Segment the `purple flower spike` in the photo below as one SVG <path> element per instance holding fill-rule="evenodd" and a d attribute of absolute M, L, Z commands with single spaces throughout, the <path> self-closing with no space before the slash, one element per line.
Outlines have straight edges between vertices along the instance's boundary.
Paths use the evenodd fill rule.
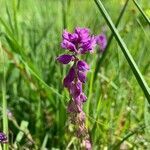
<path fill-rule="evenodd" d="M 62 43 L 61 42 L 61 47 L 65 49 L 69 49 L 68 50 L 73 52 L 77 52 L 76 48 L 74 44 L 64 39 Z"/>
<path fill-rule="evenodd" d="M 101 51 L 103 52 L 105 49 L 107 45 L 107 41 L 106 37 L 104 33 L 101 34 L 96 37 L 96 42 L 99 46 Z"/>
<path fill-rule="evenodd" d="M 67 54 L 60 55 L 57 59 L 58 61 L 63 64 L 67 64 L 72 61 L 74 63 L 73 64 L 67 75 L 64 79 L 63 83 L 66 88 L 68 89 L 71 99 L 69 102 L 67 110 L 70 116 L 70 122 L 76 126 L 77 133 L 78 139 L 79 137 L 82 141 L 82 145 L 86 150 L 90 150 L 92 149 L 90 141 L 90 137 L 88 133 L 88 131 L 85 125 L 85 114 L 83 111 L 83 103 L 86 102 L 87 98 L 85 94 L 84 94 L 82 90 L 82 86 L 86 81 L 86 75 L 88 71 L 90 68 L 88 64 L 84 61 L 79 59 L 79 55 L 88 53 L 89 52 L 93 52 L 93 50 L 96 45 L 96 43 L 101 46 L 101 49 L 105 49 L 107 42 L 105 37 L 101 35 L 97 36 L 98 37 L 93 36 L 90 34 L 90 30 L 87 28 L 83 28 L 77 27 L 73 33 L 69 33 L 65 29 L 62 36 L 62 42 L 61 44 L 62 48 L 69 50 L 69 51 L 73 53 L 71 55 Z"/>
<path fill-rule="evenodd" d="M 7 138 L 5 134 L 1 132 L 0 133 L 0 143 L 7 143 Z"/>
<path fill-rule="evenodd" d="M 90 69 L 88 64 L 84 61 L 83 60 L 79 60 L 77 64 L 77 66 L 78 70 L 83 71 L 88 71 Z"/>
<path fill-rule="evenodd" d="M 58 57 L 57 58 L 58 61 L 63 64 L 68 64 L 73 58 L 73 56 L 68 54 L 63 54 L 65 55 L 62 55 Z"/>
<path fill-rule="evenodd" d="M 70 69 L 68 74 L 64 79 L 64 87 L 68 87 L 69 88 L 71 84 L 72 80 L 73 81 L 75 77 L 75 71 L 73 67 L 71 68 Z"/>

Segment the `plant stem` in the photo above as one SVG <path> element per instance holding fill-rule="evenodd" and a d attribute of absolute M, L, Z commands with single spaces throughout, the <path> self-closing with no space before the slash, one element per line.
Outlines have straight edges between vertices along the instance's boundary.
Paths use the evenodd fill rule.
<path fill-rule="evenodd" d="M 6 135 L 8 139 L 8 124 L 7 111 L 7 107 L 6 92 L 6 79 L 5 75 L 6 77 L 5 66 L 5 55 L 2 49 L 1 44 L 0 42 L 1 55 L 2 57 L 3 74 L 2 85 L 2 110 L 3 124 L 3 131 Z M 8 150 L 8 144 L 6 144 L 8 143 L 4 144 L 4 148 L 2 149 L 7 150 Z"/>

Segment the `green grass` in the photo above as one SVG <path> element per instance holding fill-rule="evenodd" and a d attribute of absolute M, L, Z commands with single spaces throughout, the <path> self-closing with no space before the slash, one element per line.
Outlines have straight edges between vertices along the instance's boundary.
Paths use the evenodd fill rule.
<path fill-rule="evenodd" d="M 51 149 L 79 149 L 79 142 L 75 136 L 72 125 L 69 124 L 66 109 L 69 98 L 67 90 L 63 88 L 62 81 L 70 66 L 63 66 L 56 62 L 56 57 L 65 52 L 60 46 L 62 32 L 65 27 L 71 32 L 76 26 L 89 27 L 94 35 L 99 34 L 105 28 L 107 37 L 110 37 L 113 30 L 112 38 L 114 37 L 109 45 L 107 53 L 101 54 L 97 47 L 94 53 L 84 57 L 91 66 L 87 82 L 84 87 L 84 91 L 88 97 L 88 101 L 84 104 L 84 110 L 87 115 L 86 120 L 94 150 L 105 149 L 119 149 L 122 147 L 129 149 L 148 149 L 150 144 L 149 131 L 149 118 L 150 114 L 149 109 L 149 105 L 146 100 L 148 97 L 150 82 L 150 63 L 149 54 L 150 32 L 149 19 L 147 13 L 150 7 L 150 0 L 140 1 L 129 1 L 119 21 L 117 29 L 113 24 L 117 22 L 126 1 L 124 0 L 119 1 L 115 0 L 107 1 L 105 0 L 101 1 L 111 18 L 105 12 L 102 16 L 94 1 L 82 0 L 55 0 L 57 1 L 49 0 L 34 0 L 15 0 L 9 1 L 1 0 L 0 3 L 0 39 L 2 47 L 0 50 L 0 87 L 2 87 L 0 93 L 0 131 L 6 131 L 7 121 L 9 125 L 9 146 L 12 150 L 15 146 L 19 149 L 42 149 L 46 148 Z M 7 118 L 4 113 L 6 109 L 10 110 L 14 116 Z M 125 54 L 128 50 L 129 57 Z M 5 126 L 1 123 L 5 120 Z M 134 74 L 139 77 L 134 78 Z M 3 104 L 7 101 L 7 106 Z M 4 58 L 2 54 L 6 54 Z M 144 96 L 143 91 L 146 93 Z M 106 23 L 105 19 L 108 19 Z"/>

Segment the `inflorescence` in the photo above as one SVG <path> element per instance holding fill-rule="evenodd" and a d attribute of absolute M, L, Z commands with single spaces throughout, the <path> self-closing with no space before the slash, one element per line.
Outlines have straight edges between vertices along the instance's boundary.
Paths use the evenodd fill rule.
<path fill-rule="evenodd" d="M 7 143 L 7 136 L 2 132 L 0 132 L 0 143 Z"/>
<path fill-rule="evenodd" d="M 88 64 L 83 60 L 80 60 L 78 56 L 80 55 L 84 55 L 89 52 L 92 53 L 96 44 L 99 45 L 100 51 L 102 51 L 103 52 L 105 48 L 107 43 L 106 37 L 103 33 L 97 36 L 93 36 L 90 34 L 90 30 L 87 28 L 83 28 L 77 27 L 74 32 L 75 33 L 70 33 L 65 30 L 64 31 L 62 36 L 63 40 L 61 44 L 61 47 L 70 51 L 72 53 L 70 54 L 64 54 L 58 57 L 57 58 L 58 61 L 63 64 L 67 64 L 71 62 L 73 62 L 73 64 L 63 82 L 64 88 L 65 86 L 68 90 L 71 98 L 68 105 L 68 109 L 67 109 L 70 116 L 71 123 L 75 125 L 77 133 L 77 137 L 82 140 L 83 145 L 87 150 L 91 150 L 92 148 L 90 138 L 87 129 L 85 125 L 85 114 L 82 109 L 84 101 L 85 103 L 87 99 L 87 98 L 82 89 L 83 84 L 86 82 L 87 71 L 88 72 L 90 68 Z"/>

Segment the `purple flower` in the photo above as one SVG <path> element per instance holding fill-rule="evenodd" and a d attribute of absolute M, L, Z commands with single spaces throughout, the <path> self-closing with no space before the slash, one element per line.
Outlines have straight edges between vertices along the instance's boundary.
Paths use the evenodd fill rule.
<path fill-rule="evenodd" d="M 80 104 L 77 105 L 74 100 L 70 100 L 69 104 L 68 105 L 67 111 L 70 113 L 72 113 L 76 112 L 77 113 L 82 112 L 82 105 L 81 104 L 79 105 Z M 73 119 L 75 118 L 70 118 Z"/>
<path fill-rule="evenodd" d="M 0 132 L 0 143 L 6 143 L 7 141 L 7 137 L 4 133 Z"/>
<path fill-rule="evenodd" d="M 62 43 L 61 42 L 61 47 L 65 49 L 69 49 L 68 50 L 73 52 L 77 52 L 77 50 L 74 44 L 64 39 Z"/>
<path fill-rule="evenodd" d="M 89 70 L 89 66 L 85 61 L 81 60 L 79 60 L 77 64 L 77 67 L 79 71 L 88 71 Z"/>
<path fill-rule="evenodd" d="M 90 38 L 90 30 L 87 28 L 83 28 L 77 27 L 75 30 L 75 32 L 78 36 L 78 40 L 80 43 L 85 42 L 87 42 Z"/>
<path fill-rule="evenodd" d="M 87 150 L 92 150 L 92 147 L 90 141 L 88 139 L 84 141 L 84 145 L 86 149 Z"/>
<path fill-rule="evenodd" d="M 86 82 L 86 72 L 78 71 L 78 77 L 81 82 L 84 83 Z"/>
<path fill-rule="evenodd" d="M 90 30 L 87 28 L 83 28 L 77 27 L 74 31 L 74 33 L 70 33 L 65 30 L 64 31 L 62 37 L 63 39 L 61 44 L 62 48 L 66 49 L 73 53 L 72 55 L 66 54 L 60 55 L 57 59 L 60 63 L 64 64 L 68 64 L 71 61 L 73 61 L 73 64 L 63 82 L 64 86 L 68 89 L 71 99 L 69 102 L 67 110 L 69 112 L 71 124 L 72 123 L 75 125 L 78 132 L 77 131 L 77 136 L 82 139 L 84 143 L 84 147 L 89 150 L 91 149 L 91 144 L 89 140 L 89 137 L 88 132 L 85 125 L 85 114 L 82 109 L 83 103 L 86 102 L 87 98 L 85 94 L 84 94 L 82 90 L 82 86 L 86 81 L 86 75 L 88 71 L 90 68 L 88 64 L 84 61 L 79 59 L 78 55 L 84 54 L 88 52 L 92 52 L 96 44 L 96 41 L 99 45 L 99 38 L 101 37 L 97 36 L 96 38 L 90 34 Z"/>
<path fill-rule="evenodd" d="M 86 102 L 87 98 L 85 94 L 82 92 L 80 95 L 80 101 L 85 102 Z"/>
<path fill-rule="evenodd" d="M 75 33 L 70 33 L 65 30 L 64 31 L 62 36 L 63 40 L 61 44 L 62 48 L 67 49 L 70 51 L 75 52 L 77 54 L 84 54 L 88 52 L 91 52 L 93 49 L 96 43 L 95 38 L 95 37 L 90 35 L 90 30 L 87 28 L 83 28 L 77 27 L 74 32 Z"/>
<path fill-rule="evenodd" d="M 101 34 L 97 36 L 96 37 L 96 42 L 99 46 L 101 51 L 103 52 L 105 49 L 107 45 L 107 41 L 106 37 L 104 33 Z"/>
<path fill-rule="evenodd" d="M 82 89 L 82 84 L 79 80 L 77 83 L 72 83 L 70 86 L 70 93 L 75 100 L 77 97 L 79 97 L 80 93 L 81 95 Z"/>
<path fill-rule="evenodd" d="M 72 34 L 68 32 L 65 30 L 64 31 L 62 36 L 63 38 L 64 39 L 68 41 L 73 43 L 74 45 L 76 43 L 78 39 L 78 35 L 75 33 Z"/>
<path fill-rule="evenodd" d="M 73 58 L 73 56 L 68 54 L 63 54 L 65 55 L 62 55 L 58 57 L 57 58 L 58 61 L 63 64 L 68 64 Z"/>
<path fill-rule="evenodd" d="M 81 44 L 80 50 L 81 52 L 79 53 L 84 54 L 88 52 L 93 52 L 93 50 L 96 45 L 96 41 L 94 36 L 92 37 L 87 41 L 82 43 Z"/>
<path fill-rule="evenodd" d="M 75 77 L 75 71 L 73 67 L 71 68 L 70 69 L 68 74 L 64 79 L 64 83 L 63 81 L 64 87 L 68 87 L 69 88 L 71 84 Z"/>
<path fill-rule="evenodd" d="M 75 103 L 78 105 L 79 105 L 83 104 L 86 100 L 87 98 L 83 92 L 81 93 L 80 94 L 78 97 L 74 98 Z"/>

